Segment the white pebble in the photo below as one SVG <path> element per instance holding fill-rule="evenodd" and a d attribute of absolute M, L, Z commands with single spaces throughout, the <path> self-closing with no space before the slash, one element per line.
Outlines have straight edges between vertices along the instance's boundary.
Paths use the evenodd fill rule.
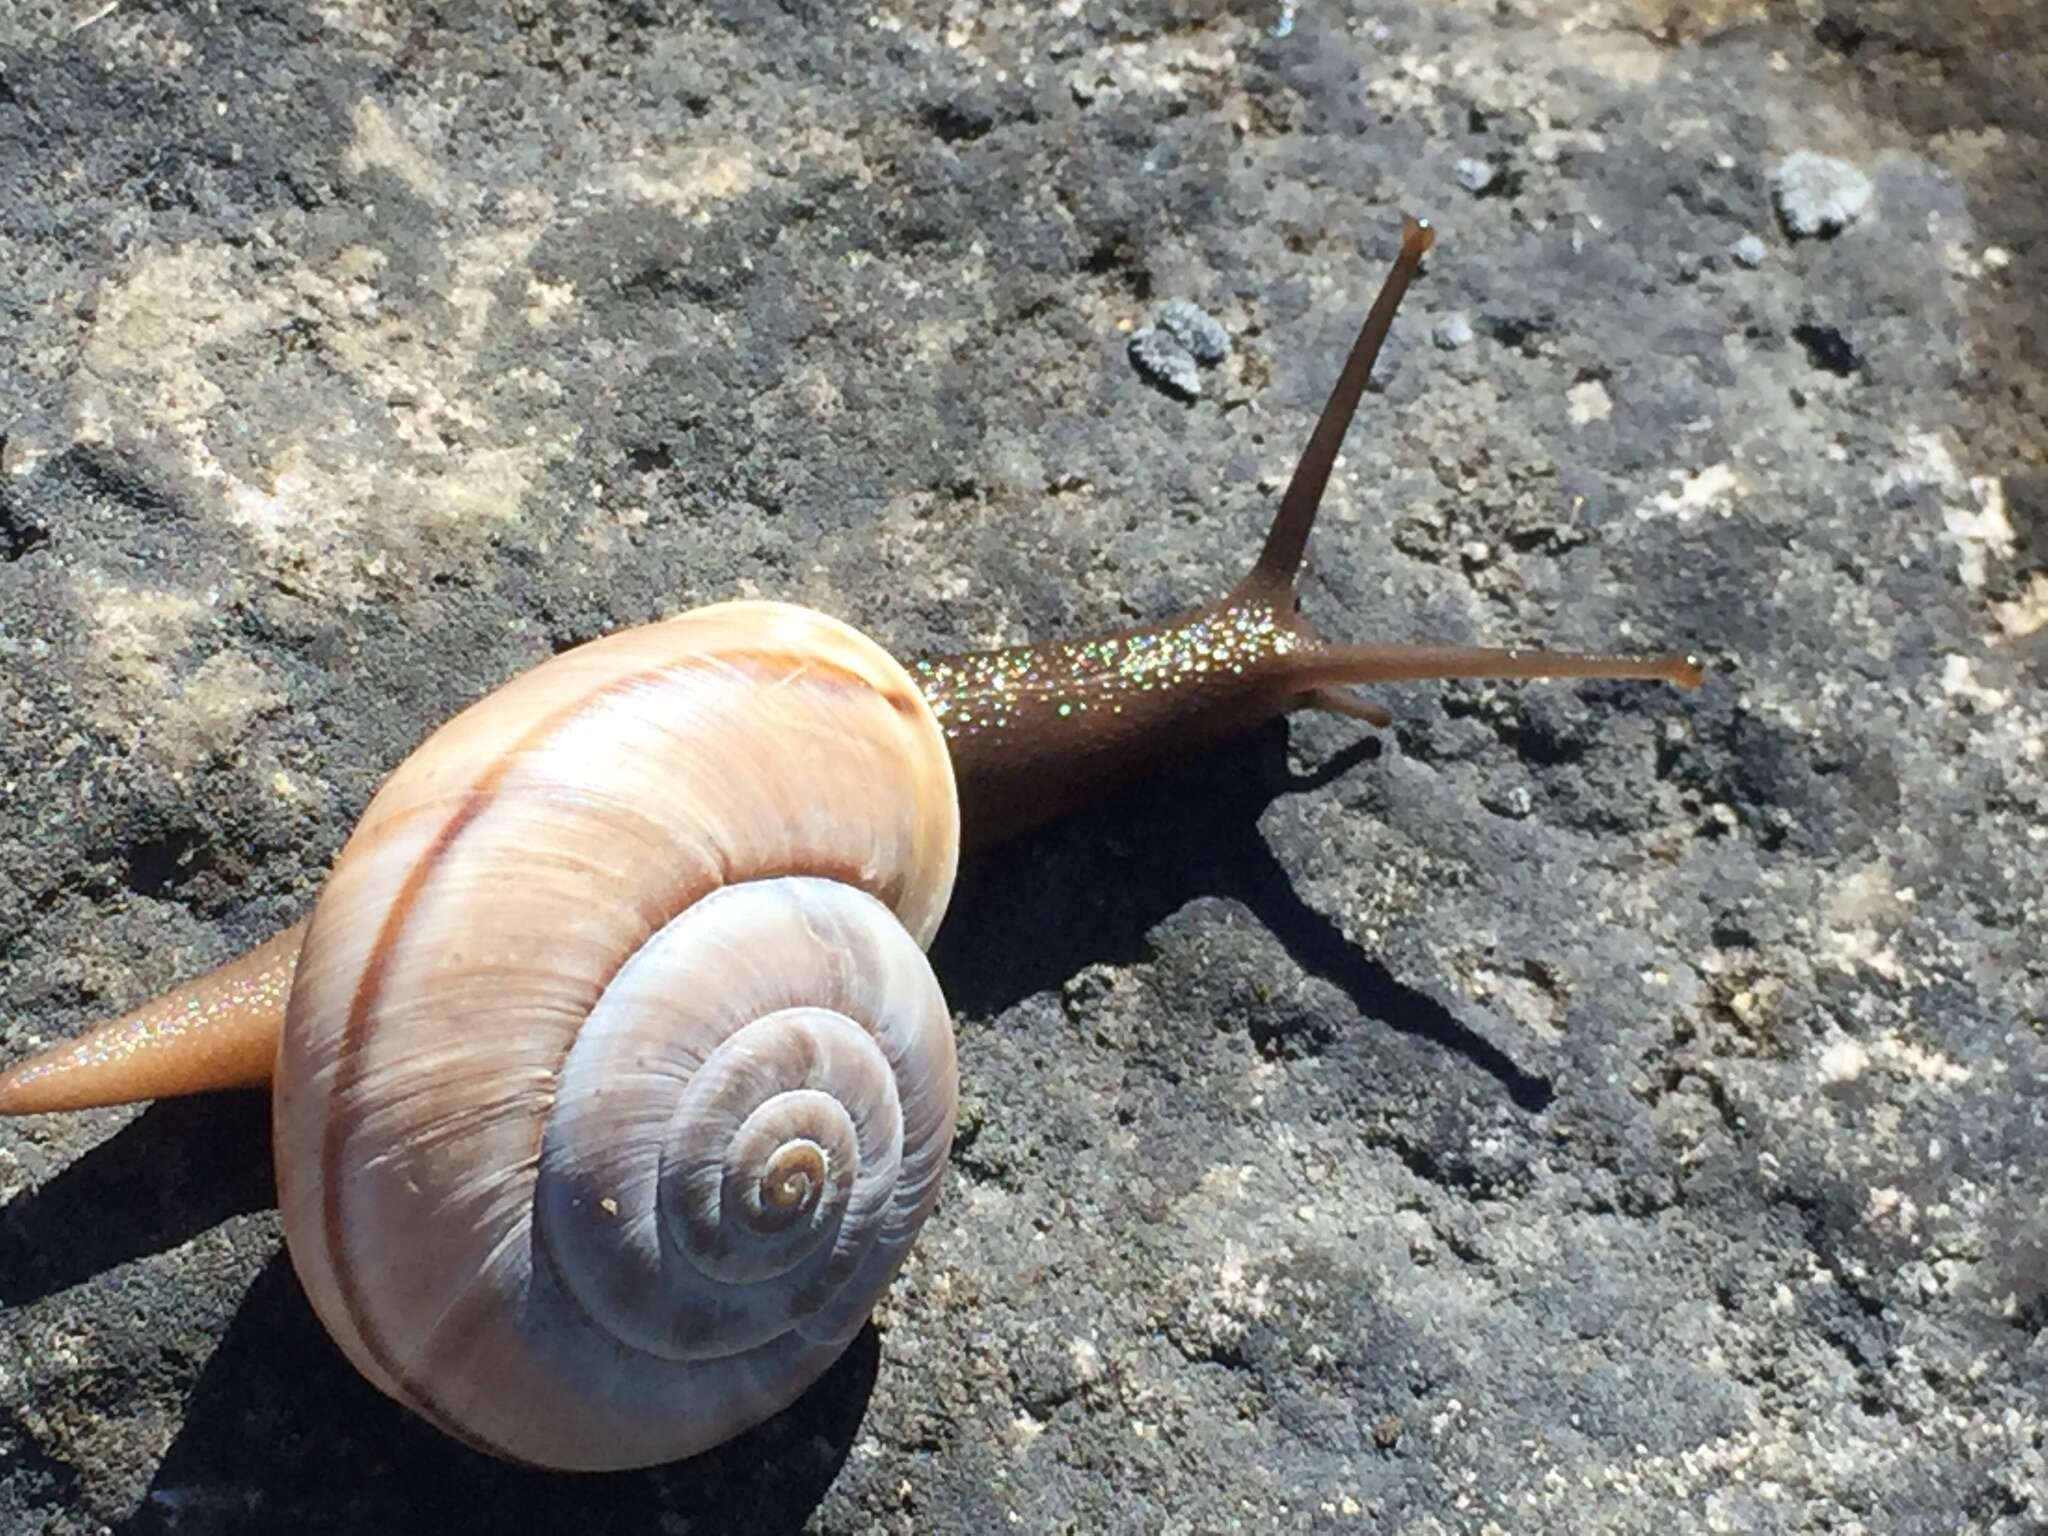
<path fill-rule="evenodd" d="M 1787 229 L 1797 236 L 1830 236 L 1849 226 L 1866 210 L 1874 195 L 1874 186 L 1862 170 L 1848 161 L 1803 149 L 1787 157 L 1769 174 L 1775 202 Z"/>
<path fill-rule="evenodd" d="M 1160 307 L 1155 323 L 1176 340 L 1200 363 L 1213 365 L 1228 356 L 1230 345 L 1228 333 L 1222 324 L 1192 302 L 1185 299 L 1173 299 Z"/>
<path fill-rule="evenodd" d="M 1476 194 L 1485 190 L 1495 179 L 1495 169 L 1483 160 L 1468 157 L 1459 159 L 1454 166 L 1454 174 L 1459 184 L 1468 191 Z"/>
<path fill-rule="evenodd" d="M 1440 319 L 1433 329 L 1433 341 L 1439 349 L 1449 351 L 1459 349 L 1470 344 L 1474 338 L 1474 330 L 1468 318 L 1460 313 L 1453 313 Z"/>
<path fill-rule="evenodd" d="M 1202 392 L 1196 360 L 1178 341 L 1163 331 L 1147 326 L 1133 333 L 1128 342 L 1129 357 L 1142 374 L 1170 392 L 1190 400 L 1199 398 Z"/>

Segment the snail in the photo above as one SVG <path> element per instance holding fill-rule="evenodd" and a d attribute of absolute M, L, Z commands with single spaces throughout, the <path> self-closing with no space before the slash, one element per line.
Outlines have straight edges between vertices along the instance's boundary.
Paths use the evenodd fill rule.
<path fill-rule="evenodd" d="M 542 662 L 437 729 L 385 782 L 351 833 L 307 918 L 236 961 L 0 1074 L 0 1114 L 27 1115 L 267 1083 L 272 1089 L 277 1186 L 290 1256 L 317 1313 L 350 1361 L 379 1389 L 468 1445 L 508 1460 L 574 1471 L 681 1460 L 742 1432 L 788 1404 L 844 1350 L 889 1284 L 936 1199 L 953 1132 L 956 1087 L 951 1020 L 924 953 L 944 914 L 960 852 L 1015 835 L 1230 734 L 1305 707 L 1391 724 L 1357 686 L 1412 678 L 1628 678 L 1699 686 L 1697 659 L 1326 642 L 1298 610 L 1296 575 L 1332 466 L 1397 308 L 1434 235 L 1409 218 L 1395 262 L 1303 452 L 1252 571 L 1223 598 L 1157 624 L 1042 645 L 900 662 L 842 621 L 784 603 L 729 601 L 603 637 Z"/>

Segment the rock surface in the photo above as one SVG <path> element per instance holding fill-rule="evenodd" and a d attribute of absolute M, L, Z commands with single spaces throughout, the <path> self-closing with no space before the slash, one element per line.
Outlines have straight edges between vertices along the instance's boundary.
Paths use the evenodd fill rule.
<path fill-rule="evenodd" d="M 1333 484 L 1306 601 L 1331 633 L 1696 648 L 1713 670 L 1696 696 L 1643 687 L 1402 687 L 1392 733 L 1306 717 L 968 868 L 934 958 L 957 1009 L 966 1107 L 947 1193 L 873 1330 L 788 1414 L 695 1464 L 591 1481 L 530 1475 L 473 1457 L 376 1396 L 317 1329 L 283 1254 L 256 1096 L 0 1124 L 0 1531 L 1120 1532 L 2033 1532 L 2048 1526 L 2048 1227 L 2043 664 L 2048 652 L 2048 399 L 2037 297 L 2048 283 L 2048 27 L 2038 6 L 1907 0 L 1509 0 L 1504 4 L 672 5 L 14 1 L 0 25 L 0 1043 L 9 1058 L 255 941 L 300 912 L 379 778 L 446 715 L 555 648 L 701 600 L 766 593 L 837 611 L 910 654 L 1163 614 L 1239 573 L 1411 210 L 1441 231 Z M 1853 158 L 1875 196 L 1835 240 L 1786 243 L 1772 222 L 1768 169 L 1801 147 Z M 1150 389 L 1122 356 L 1129 327 L 1185 293 L 1235 339 L 1195 403 Z M 1462 159 L 1496 169 L 1483 199 L 1455 190 Z M 1473 341 L 1442 352 L 1432 328 L 1462 314 Z M 1748 271 L 1728 253 L 1762 231 L 1771 259 Z"/>

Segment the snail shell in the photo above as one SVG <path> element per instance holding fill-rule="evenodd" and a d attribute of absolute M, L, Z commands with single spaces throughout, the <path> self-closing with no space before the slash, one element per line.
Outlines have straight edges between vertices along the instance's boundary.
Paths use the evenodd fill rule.
<path fill-rule="evenodd" d="M 462 1440 L 502 1457 L 556 1468 L 615 1469 L 683 1458 L 738 1433 L 789 1403 L 843 1351 L 894 1274 L 936 1198 L 953 1131 L 957 1090 L 951 1022 L 924 954 L 952 891 L 959 837 L 953 770 L 938 723 L 902 667 L 854 629 L 805 609 L 751 602 L 718 605 L 591 642 L 527 672 L 442 727 L 390 777 L 351 836 L 315 908 L 293 986 L 274 1086 L 278 1186 L 291 1256 L 317 1312 L 354 1364 L 379 1388 Z"/>

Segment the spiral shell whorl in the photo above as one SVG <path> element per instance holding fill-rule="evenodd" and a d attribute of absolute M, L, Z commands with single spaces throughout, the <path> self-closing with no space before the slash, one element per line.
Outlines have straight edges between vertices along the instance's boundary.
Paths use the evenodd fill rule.
<path fill-rule="evenodd" d="M 797 878 L 725 887 L 681 915 L 629 962 L 585 1025 L 564 1071 L 541 1167 L 540 1237 L 569 1289 L 610 1334 L 647 1353 L 678 1359 L 725 1355 L 793 1329 L 818 1342 L 844 1342 L 855 1333 L 934 1193 L 950 1131 L 931 1119 L 953 1101 L 930 1077 L 952 1071 L 950 1029 L 923 954 L 879 903 L 837 882 Z M 820 1178 L 807 1205 L 758 1216 L 764 1177 L 780 1156 L 806 1144 L 819 1153 Z"/>
<path fill-rule="evenodd" d="M 401 766 L 365 813 L 316 908 L 294 987 L 276 1083 L 279 1190 L 295 1265 L 327 1327 L 373 1383 L 446 1429 L 494 1454 L 561 1468 L 639 1466 L 695 1453 L 770 1415 L 817 1377 L 859 1329 L 934 1202 L 954 1126 L 954 1047 L 943 1000 L 922 954 L 949 897 L 959 841 L 951 768 L 937 723 L 901 667 L 852 629 L 806 610 L 750 602 L 704 609 L 563 653 L 456 717 Z"/>

